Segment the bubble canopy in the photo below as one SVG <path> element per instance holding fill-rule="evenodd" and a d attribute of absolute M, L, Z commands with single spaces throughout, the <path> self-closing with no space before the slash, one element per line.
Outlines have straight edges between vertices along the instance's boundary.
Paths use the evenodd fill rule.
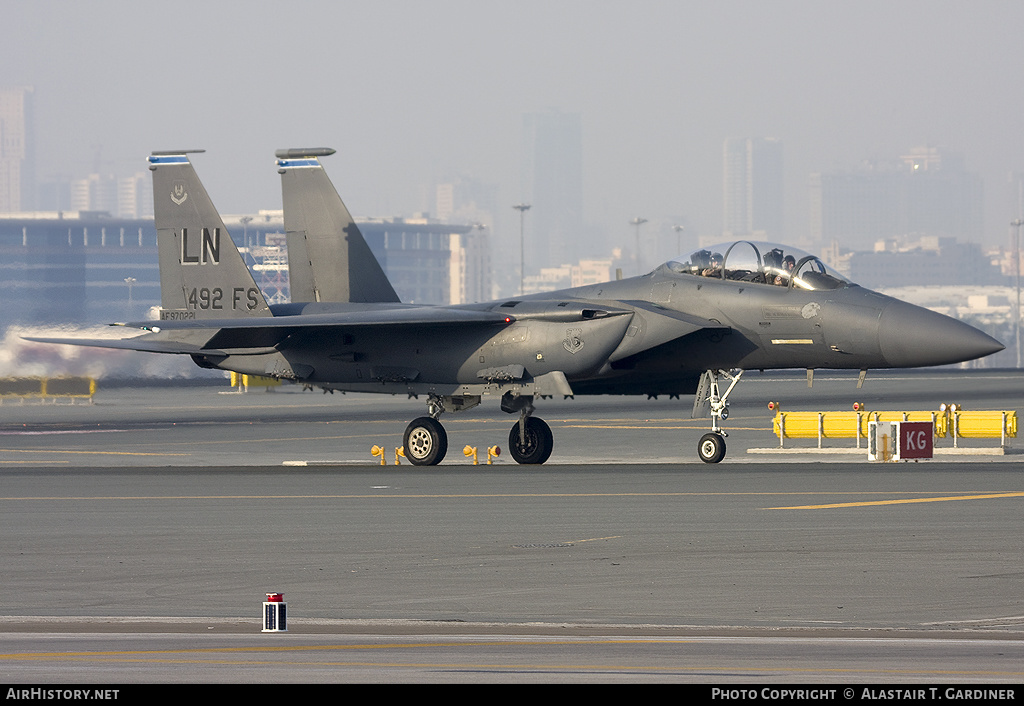
<path fill-rule="evenodd" d="M 774 243 L 744 240 L 724 243 L 699 249 L 663 264 L 658 270 L 726 280 L 795 288 L 813 291 L 841 289 L 850 286 L 850 282 L 837 272 L 827 266 L 817 257 L 795 248 Z"/>

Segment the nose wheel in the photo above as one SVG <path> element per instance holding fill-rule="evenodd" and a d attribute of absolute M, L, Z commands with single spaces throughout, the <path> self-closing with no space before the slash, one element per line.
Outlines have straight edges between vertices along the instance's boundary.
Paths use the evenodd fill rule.
<path fill-rule="evenodd" d="M 744 370 L 739 370 L 735 374 L 722 370 L 709 370 L 702 376 L 695 399 L 693 417 L 706 416 L 709 412 L 712 419 L 712 431 L 701 438 L 698 447 L 699 458 L 706 463 L 719 463 L 726 454 L 725 432 L 719 424 L 729 417 L 728 398 L 742 376 Z M 728 388 L 722 393 L 720 385 L 720 376 L 730 380 Z"/>
<path fill-rule="evenodd" d="M 726 445 L 725 440 L 721 434 L 715 433 L 708 433 L 703 436 L 699 442 L 698 451 L 700 459 L 706 463 L 718 463 L 724 458 L 726 451 Z"/>

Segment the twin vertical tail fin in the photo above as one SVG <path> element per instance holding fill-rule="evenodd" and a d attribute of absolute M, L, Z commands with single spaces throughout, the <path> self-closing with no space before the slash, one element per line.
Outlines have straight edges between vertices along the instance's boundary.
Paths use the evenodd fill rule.
<path fill-rule="evenodd" d="M 203 150 L 183 150 L 171 152 L 154 152 L 148 159 L 153 176 L 155 226 L 157 230 L 162 304 L 161 319 L 210 319 L 272 316 L 269 307 L 189 160 L 188 153 Z"/>
<path fill-rule="evenodd" d="M 318 159 L 334 153 L 330 148 L 280 150 L 276 153 L 278 170 L 282 177 L 284 220 L 287 241 L 291 298 L 293 302 L 342 302 L 367 303 L 400 302 L 399 298 Z"/>

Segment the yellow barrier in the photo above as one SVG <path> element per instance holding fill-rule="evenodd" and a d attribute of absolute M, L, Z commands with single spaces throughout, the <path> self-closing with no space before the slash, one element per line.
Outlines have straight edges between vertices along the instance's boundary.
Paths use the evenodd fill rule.
<path fill-rule="evenodd" d="M 846 411 L 790 412 L 778 410 L 773 420 L 773 433 L 780 438 L 780 449 L 784 444 L 784 439 L 816 438 L 820 449 L 824 438 L 855 438 L 859 449 L 861 439 L 867 439 L 869 422 L 923 421 L 932 423 L 936 439 L 952 436 L 956 448 L 958 438 L 1001 438 L 1001 446 L 1005 447 L 1009 438 L 1017 438 L 1017 417 L 1015 411 L 966 411 L 957 409 L 948 411 Z"/>
<path fill-rule="evenodd" d="M 773 431 L 780 439 L 780 447 L 784 446 L 784 438 L 817 438 L 819 449 L 823 439 L 834 438 L 855 438 L 859 449 L 861 439 L 867 440 L 869 421 L 929 421 L 933 423 L 935 437 L 940 438 L 947 434 L 947 423 L 944 415 L 938 412 L 916 411 L 909 412 L 887 411 L 838 411 L 816 412 L 786 412 L 779 409 L 773 420 Z"/>
<path fill-rule="evenodd" d="M 79 399 L 84 398 L 91 402 L 98 387 L 95 379 L 84 377 L 60 377 L 56 378 L 0 378 L 0 401 L 4 398 L 19 398 L 22 402 L 29 398 L 49 399 L 55 402 L 59 398 Z"/>
<path fill-rule="evenodd" d="M 244 388 L 247 392 L 249 387 L 265 387 L 269 391 L 270 388 L 281 385 L 281 380 L 275 378 L 231 372 L 231 378 L 230 383 L 232 387 L 237 387 Z"/>
<path fill-rule="evenodd" d="M 1008 438 L 1017 438 L 1017 417 L 1015 411 L 972 411 L 959 410 L 952 413 L 951 434 L 954 440 L 954 448 L 959 438 L 1000 438 L 1002 447 L 1006 446 Z"/>

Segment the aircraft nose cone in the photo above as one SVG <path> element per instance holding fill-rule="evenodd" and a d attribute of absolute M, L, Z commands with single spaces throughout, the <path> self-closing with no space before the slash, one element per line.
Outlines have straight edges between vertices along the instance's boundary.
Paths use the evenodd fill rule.
<path fill-rule="evenodd" d="M 1002 350 L 1004 346 L 995 339 L 975 328 L 952 318 L 896 299 L 884 308 L 879 320 L 879 342 L 882 355 L 891 367 L 912 367 L 944 365 L 980 358 Z"/>

